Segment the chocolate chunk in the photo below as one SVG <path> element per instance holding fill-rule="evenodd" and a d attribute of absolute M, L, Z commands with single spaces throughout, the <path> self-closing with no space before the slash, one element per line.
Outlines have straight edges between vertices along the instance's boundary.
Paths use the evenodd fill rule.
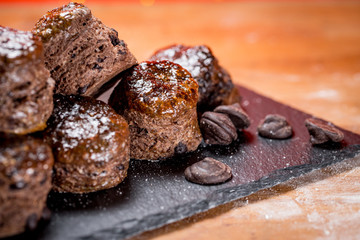
<path fill-rule="evenodd" d="M 111 42 L 113 46 L 116 46 L 120 44 L 120 41 L 117 36 L 113 35 L 109 35 Z"/>
<path fill-rule="evenodd" d="M 184 143 L 180 142 L 179 143 L 175 148 L 175 150 L 174 148 L 175 155 L 180 155 L 186 153 L 188 151 L 187 147 Z"/>
<path fill-rule="evenodd" d="M 38 220 L 37 214 L 33 213 L 32 214 L 28 216 L 26 224 L 27 231 L 28 230 L 32 231 L 36 229 Z"/>
<path fill-rule="evenodd" d="M 286 118 L 280 115 L 274 114 L 270 114 L 265 117 L 265 119 L 261 121 L 259 126 L 258 127 L 258 131 L 259 135 L 266 138 L 277 139 L 284 139 L 288 138 L 292 136 L 292 128 L 287 121 Z"/>
<path fill-rule="evenodd" d="M 94 67 L 93 65 L 92 69 L 96 69 L 100 71 L 104 68 L 98 65 L 99 64 L 94 64 Z"/>
<path fill-rule="evenodd" d="M 321 144 L 329 141 L 336 142 L 341 142 L 344 138 L 344 134 L 334 126 L 330 123 L 321 121 L 321 120 L 313 118 L 309 118 L 305 120 L 305 125 L 307 128 L 309 132 L 310 136 L 310 142 L 315 145 L 316 144 Z"/>
<path fill-rule="evenodd" d="M 116 36 L 118 37 L 118 32 L 113 28 L 110 29 L 114 32 L 115 32 Z"/>
<path fill-rule="evenodd" d="M 200 184 L 215 184 L 222 183 L 226 181 L 232 177 L 231 168 L 227 165 L 221 162 L 209 157 L 195 163 L 187 168 L 184 173 L 185 177 L 188 181 Z"/>
<path fill-rule="evenodd" d="M 120 170 L 120 171 L 125 169 L 124 165 L 120 164 L 121 165 L 117 166 L 117 169 Z"/>
<path fill-rule="evenodd" d="M 211 112 L 205 112 L 202 116 L 200 122 L 200 127 L 205 143 L 209 144 L 224 145 L 228 145 L 237 138 L 237 131 L 235 127 L 230 118 L 226 115 L 221 113 Z"/>
<path fill-rule="evenodd" d="M 215 112 L 226 114 L 230 118 L 234 125 L 237 129 L 244 129 L 249 127 L 250 125 L 250 120 L 248 116 L 241 107 L 239 103 L 234 103 L 236 104 L 228 105 L 222 105 L 215 108 L 214 111 Z"/>
<path fill-rule="evenodd" d="M 17 182 L 10 185 L 10 189 L 15 190 L 21 189 L 25 188 L 27 184 L 23 181 L 21 180 Z"/>
<path fill-rule="evenodd" d="M 46 221 L 49 221 L 51 218 L 51 211 L 46 207 L 45 207 L 42 212 L 41 218 Z"/>
<path fill-rule="evenodd" d="M 79 87 L 78 90 L 79 95 L 80 94 L 84 94 L 87 90 L 89 86 L 89 84 L 86 85 L 82 87 Z"/>
<path fill-rule="evenodd" d="M 126 50 L 118 50 L 118 54 L 122 55 L 126 55 L 127 54 Z"/>

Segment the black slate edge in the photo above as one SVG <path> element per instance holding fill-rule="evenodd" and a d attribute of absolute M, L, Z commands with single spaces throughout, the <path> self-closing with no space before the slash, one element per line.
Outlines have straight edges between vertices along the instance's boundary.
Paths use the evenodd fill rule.
<path fill-rule="evenodd" d="M 215 191 L 205 199 L 179 206 L 169 211 L 152 215 L 149 215 L 141 219 L 134 219 L 119 223 L 110 228 L 95 232 L 90 235 L 80 237 L 79 239 L 86 240 L 109 239 L 123 239 L 128 238 L 140 233 L 158 228 L 167 224 L 172 223 L 201 212 L 209 210 L 218 206 L 247 196 L 253 193 L 264 189 L 273 187 L 281 183 L 319 169 L 329 166 L 347 159 L 351 159 L 356 157 L 360 157 L 360 145 L 353 145 L 342 150 L 336 160 L 329 160 L 316 164 L 306 164 L 277 170 L 271 174 L 256 181 L 250 183 Z"/>

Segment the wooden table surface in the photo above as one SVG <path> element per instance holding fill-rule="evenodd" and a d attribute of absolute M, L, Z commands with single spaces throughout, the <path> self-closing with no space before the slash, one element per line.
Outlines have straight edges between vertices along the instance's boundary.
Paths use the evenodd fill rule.
<path fill-rule="evenodd" d="M 235 83 L 240 84 L 281 102 L 328 120 L 353 132 L 360 133 L 360 2 L 289 2 L 227 2 L 215 1 L 208 3 L 164 3 L 145 6 L 138 4 L 117 4 L 112 1 L 112 5 L 88 3 L 92 12 L 106 24 L 116 29 L 139 61 L 145 60 L 157 49 L 173 43 L 196 44 L 206 44 L 211 47 L 221 63 L 231 74 Z M 360 156 L 355 159 L 307 175 L 195 216 L 137 236 L 133 240 L 148 239 L 205 239 L 209 240 L 242 239 L 360 239 Z M 33 4 L 0 4 L 0 24 L 24 30 L 30 30 L 39 17 L 59 4 Z"/>

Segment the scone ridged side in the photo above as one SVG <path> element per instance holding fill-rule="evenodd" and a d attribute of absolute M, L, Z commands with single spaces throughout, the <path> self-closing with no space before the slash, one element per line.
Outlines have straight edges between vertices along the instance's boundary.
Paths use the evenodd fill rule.
<path fill-rule="evenodd" d="M 193 151 L 197 148 L 202 139 L 197 120 L 196 105 L 198 97 L 198 86 L 195 80 L 191 77 L 190 73 L 179 65 L 168 61 L 160 61 L 158 62 L 143 62 L 122 74 L 120 83 L 114 90 L 109 100 L 109 104 L 128 121 L 130 130 L 131 140 L 130 154 L 131 158 L 147 160 L 156 160 L 171 157 L 179 153 L 183 153 Z"/>
<path fill-rule="evenodd" d="M 37 131 L 42 130 L 46 127 L 46 122 L 51 114 L 53 107 L 52 100 L 54 86 L 54 82 L 50 77 L 49 71 L 45 68 L 44 64 L 42 43 L 38 37 L 29 32 L 20 31 L 9 28 L 0 27 L 0 117 L 0 132 L 20 134 L 25 134 Z"/>
<path fill-rule="evenodd" d="M 74 3 L 69 4 L 53 10 L 44 15 L 36 24 L 33 32 L 41 37 L 44 44 L 45 54 L 45 63 L 56 83 L 55 92 L 68 95 L 75 94 L 79 94 L 89 96 L 94 96 L 104 84 L 121 72 L 129 68 L 137 63 L 136 59 L 129 50 L 126 43 L 118 37 L 117 31 L 106 26 L 98 19 L 92 15 L 90 10 L 85 5 Z"/>
<path fill-rule="evenodd" d="M 0 237 L 4 237 L 14 235 L 25 231 L 29 218 L 32 218 L 32 221 L 37 221 L 41 218 L 43 210 L 46 206 L 47 195 L 51 188 L 51 179 L 53 163 L 54 162 L 51 148 L 41 141 L 26 137 L 16 137 L 18 138 L 0 139 Z"/>
<path fill-rule="evenodd" d="M 192 109 L 184 113 L 176 119 L 167 118 L 167 119 L 154 118 L 146 114 L 135 111 L 131 111 L 125 110 L 123 117 L 129 121 L 131 140 L 132 143 L 130 148 L 131 158 L 147 160 L 155 160 L 167 158 L 174 156 L 176 152 L 175 148 L 180 145 L 186 146 L 185 152 L 191 152 L 196 150 L 202 139 L 198 125 L 196 109 Z"/>

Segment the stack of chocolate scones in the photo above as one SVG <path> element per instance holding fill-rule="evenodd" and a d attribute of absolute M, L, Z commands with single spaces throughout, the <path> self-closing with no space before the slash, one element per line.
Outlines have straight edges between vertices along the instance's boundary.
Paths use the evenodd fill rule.
<path fill-rule="evenodd" d="M 42 45 L 40 39 L 29 32 L 18 31 L 13 29 L 0 27 L 0 87 L 1 91 L 0 98 L 1 113 L 0 118 L 0 129 L 1 133 L 0 144 L 0 237 L 10 236 L 23 231 L 32 224 L 28 224 L 40 220 L 46 201 L 47 195 L 51 188 L 51 174 L 54 160 L 49 146 L 41 141 L 22 135 L 42 130 L 46 127 L 46 122 L 52 112 L 53 106 L 53 94 L 54 82 L 50 77 L 49 71 L 44 67 L 42 53 Z"/>
<path fill-rule="evenodd" d="M 221 104 L 229 104 L 238 101 L 238 94 L 232 83 L 230 76 L 219 64 L 209 48 L 205 46 L 190 47 L 181 45 L 170 46 L 156 52 L 150 59 L 139 64 L 117 31 L 104 25 L 86 6 L 76 3 L 70 3 L 46 13 L 36 24 L 32 32 L 20 31 L 0 26 L 0 209 L 0 237 L 12 236 L 28 229 L 34 229 L 46 210 L 46 198 L 51 189 L 58 192 L 85 193 L 106 189 L 116 186 L 126 178 L 130 159 L 151 160 L 161 160 L 196 150 L 202 140 L 198 118 L 201 111 L 210 110 Z M 108 103 L 94 99 L 116 82 L 120 82 L 112 92 Z"/>

